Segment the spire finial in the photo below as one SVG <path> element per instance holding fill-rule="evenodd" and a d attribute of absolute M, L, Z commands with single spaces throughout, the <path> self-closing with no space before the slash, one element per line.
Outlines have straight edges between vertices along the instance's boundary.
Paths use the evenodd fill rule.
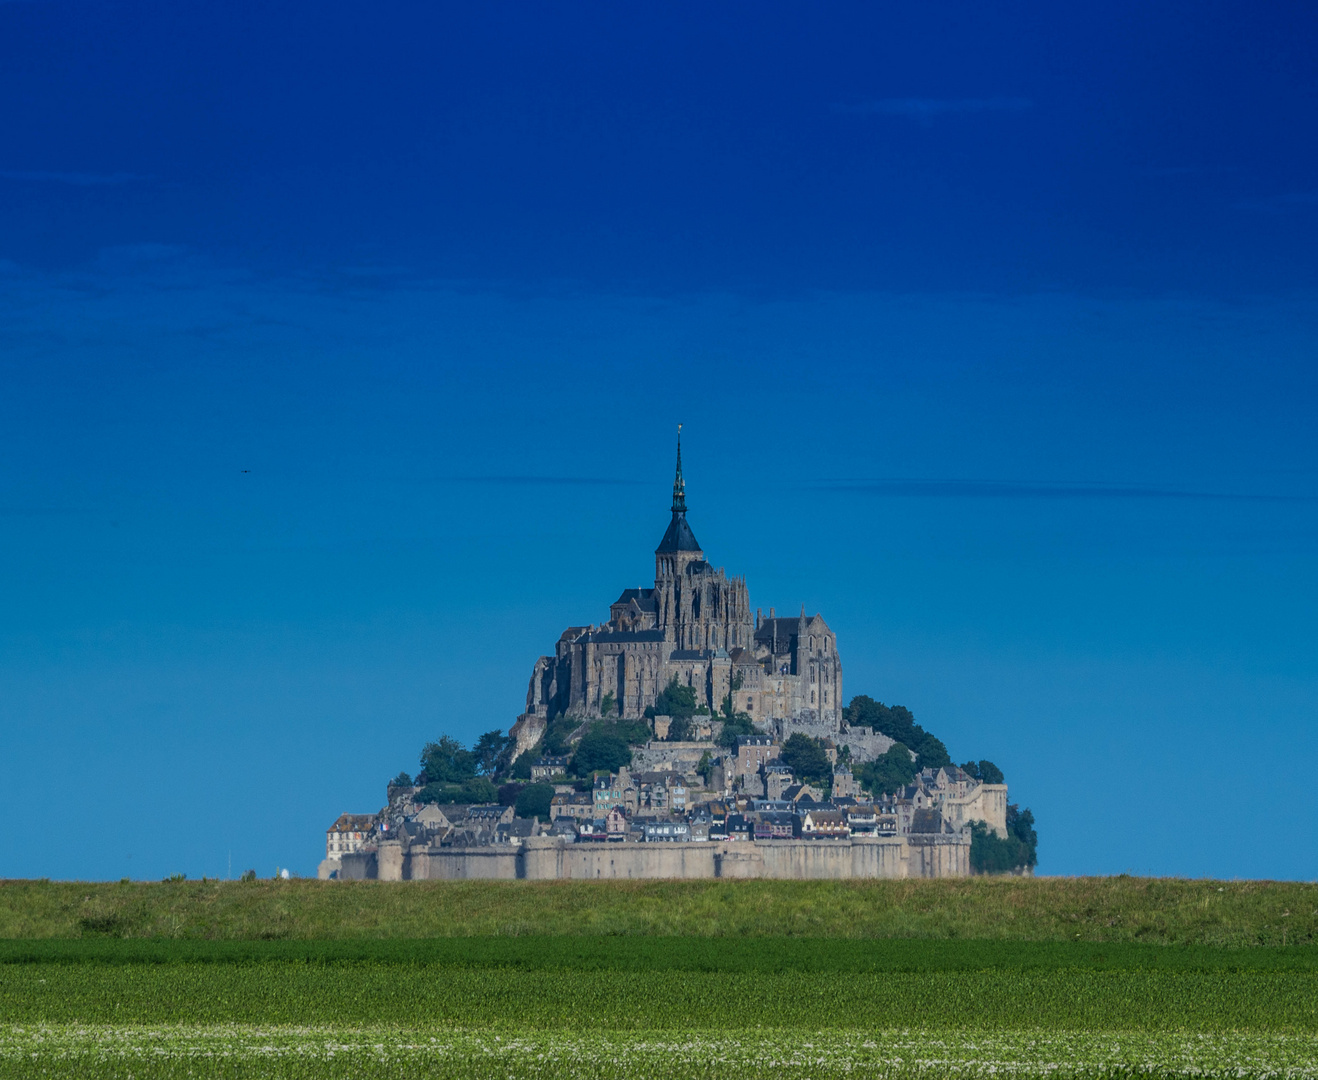
<path fill-rule="evenodd" d="M 682 472 L 680 439 L 682 424 L 678 423 L 676 472 L 673 488 L 673 503 L 671 508 L 674 513 L 686 513 L 684 480 Z"/>

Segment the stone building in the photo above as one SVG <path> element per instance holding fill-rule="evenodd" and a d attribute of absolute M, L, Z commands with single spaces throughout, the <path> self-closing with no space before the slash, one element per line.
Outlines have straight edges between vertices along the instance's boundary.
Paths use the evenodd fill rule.
<path fill-rule="evenodd" d="M 768 618 L 751 611 L 746 582 L 707 561 L 688 521 L 679 440 L 670 521 L 655 552 L 654 587 L 623 589 L 603 624 L 569 627 L 561 636 L 552 655 L 542 656 L 535 664 L 527 694 L 526 709 L 513 728 L 518 754 L 534 746 L 551 720 L 560 717 L 598 718 L 609 705 L 624 718 L 640 718 L 673 679 L 695 691 L 697 702 L 715 713 L 731 691 L 735 708 L 765 728 L 798 721 L 827 733 L 842 730 L 842 676 L 835 636 L 820 615 L 779 618 L 772 607 Z"/>
<path fill-rule="evenodd" d="M 344 813 L 327 829 L 326 858 L 330 860 L 339 860 L 344 855 L 358 851 L 367 843 L 379 823 L 379 815 L 371 814 L 352 814 Z"/>

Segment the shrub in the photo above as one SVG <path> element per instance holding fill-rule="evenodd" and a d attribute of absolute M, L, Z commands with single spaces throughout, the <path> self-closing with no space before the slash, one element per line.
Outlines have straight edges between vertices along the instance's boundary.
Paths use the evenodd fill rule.
<path fill-rule="evenodd" d="M 680 685 L 674 676 L 667 686 L 657 699 L 653 707 L 653 715 L 666 715 L 676 718 L 689 718 L 697 712 L 696 694 L 693 687 Z"/>
<path fill-rule="evenodd" d="M 415 795 L 415 801 L 420 804 L 431 803 L 441 804 L 464 803 L 492 803 L 497 801 L 498 790 L 491 781 L 483 777 L 473 777 L 461 783 L 428 783 Z"/>
<path fill-rule="evenodd" d="M 974 872 L 982 874 L 1005 873 L 1018 873 L 1026 869 L 1031 869 L 1037 864 L 1037 834 L 1033 827 L 1035 818 L 1029 808 L 1021 812 L 1016 804 L 1010 804 L 1007 810 L 1007 838 L 999 837 L 982 822 L 972 822 L 971 865 Z"/>
<path fill-rule="evenodd" d="M 571 769 L 577 776 L 585 776 L 598 771 L 614 771 L 631 762 L 631 750 L 626 741 L 617 734 L 602 730 L 592 730 L 581 739 L 571 762 Z"/>
<path fill-rule="evenodd" d="M 805 783 L 817 783 L 827 785 L 831 780 L 831 766 L 821 741 L 798 732 L 791 735 L 783 745 L 779 759 L 791 769 L 796 780 Z"/>
<path fill-rule="evenodd" d="M 918 769 L 929 768 L 936 769 L 951 764 L 951 758 L 943 742 L 918 725 L 910 710 L 903 706 L 887 706 L 866 695 L 858 695 L 843 709 L 844 721 L 855 726 L 869 726 L 875 731 L 904 744 L 916 753 Z"/>
<path fill-rule="evenodd" d="M 514 805 L 516 816 L 523 818 L 537 817 L 547 821 L 550 814 L 550 803 L 555 794 L 554 785 L 546 783 L 538 783 L 526 786 L 518 794 Z"/>
<path fill-rule="evenodd" d="M 864 789 L 875 795 L 894 793 L 911 782 L 916 774 L 916 767 L 906 746 L 898 741 L 882 755 L 872 761 L 862 764 L 856 771 L 857 778 Z"/>

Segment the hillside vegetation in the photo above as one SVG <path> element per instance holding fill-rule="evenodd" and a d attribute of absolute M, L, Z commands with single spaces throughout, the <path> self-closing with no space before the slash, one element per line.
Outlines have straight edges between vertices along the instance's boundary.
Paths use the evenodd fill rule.
<path fill-rule="evenodd" d="M 1236 946 L 1318 943 L 1318 884 L 1121 877 L 1069 879 L 976 878 L 934 881 L 344 882 L 307 881 L 104 883 L 0 881 L 0 938 L 179 938 L 243 940 L 461 937 L 483 935 L 649 935 L 973 939 L 1035 941 L 1130 942 Z"/>

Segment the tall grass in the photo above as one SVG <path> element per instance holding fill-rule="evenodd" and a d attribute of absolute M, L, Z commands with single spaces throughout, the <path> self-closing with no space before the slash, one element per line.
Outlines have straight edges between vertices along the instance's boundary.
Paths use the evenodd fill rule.
<path fill-rule="evenodd" d="M 927 881 L 324 882 L 307 881 L 118 883 L 0 881 L 0 938 L 148 937 L 252 940 L 452 937 L 498 935 L 654 935 L 981 939 L 1036 941 L 1139 942 L 1236 946 L 1318 943 L 1318 884 L 1118 877 L 1067 879 L 971 879 Z"/>

